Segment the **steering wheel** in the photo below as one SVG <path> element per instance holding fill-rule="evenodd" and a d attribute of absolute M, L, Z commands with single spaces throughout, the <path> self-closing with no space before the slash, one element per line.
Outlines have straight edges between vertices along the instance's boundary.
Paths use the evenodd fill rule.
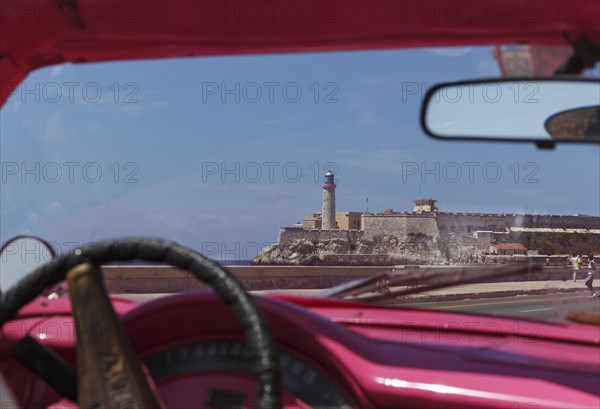
<path fill-rule="evenodd" d="M 181 269 L 190 271 L 197 278 L 210 285 L 217 295 L 232 308 L 234 315 L 244 332 L 248 346 L 255 359 L 257 374 L 257 408 L 281 408 L 279 369 L 275 345 L 268 324 L 253 300 L 233 274 L 216 262 L 209 259 L 194 250 L 166 240 L 136 237 L 103 241 L 62 255 L 24 277 L 0 297 L 0 326 L 14 318 L 17 312 L 49 286 L 68 278 L 73 313 L 77 332 L 78 381 L 79 385 L 78 402 L 81 407 L 104 407 L 105 403 L 111 407 L 161 407 L 154 395 L 112 306 L 102 282 L 100 265 L 108 262 L 138 259 L 155 262 L 164 262 Z M 104 343 L 85 335 L 90 325 L 96 325 L 96 331 L 108 330 L 117 335 Z"/>

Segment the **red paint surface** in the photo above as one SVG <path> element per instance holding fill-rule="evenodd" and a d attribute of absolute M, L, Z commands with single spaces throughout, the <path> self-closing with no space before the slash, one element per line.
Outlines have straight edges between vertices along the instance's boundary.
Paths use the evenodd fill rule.
<path fill-rule="evenodd" d="M 329 377 L 357 407 L 398 407 L 404 405 L 427 408 L 443 405 L 513 408 L 515 404 L 540 408 L 599 407 L 598 389 L 600 360 L 598 327 L 561 323 L 548 323 L 443 312 L 390 308 L 338 301 L 286 296 L 277 298 L 259 297 L 257 301 L 270 323 L 279 348 L 300 356 Z M 192 342 L 220 339 L 242 339 L 242 335 L 227 306 L 208 291 L 159 299 L 131 309 L 131 303 L 124 309 L 122 300 L 116 301 L 132 343 L 140 357 Z M 2 368 L 10 368 L 8 378 L 26 380 L 11 383 L 20 398 L 31 390 L 31 380 L 24 371 L 14 370 L 16 363 L 10 359 L 6 349 L 25 333 L 33 335 L 74 364 L 75 338 L 73 324 L 64 303 L 54 302 L 40 310 L 46 316 L 38 321 L 30 315 L 6 325 L 2 335 Z M 191 374 L 157 384 L 165 400 L 173 402 L 197 401 L 185 395 L 203 396 L 209 386 L 252 391 L 253 383 L 245 374 L 221 373 L 213 377 L 208 374 Z M 39 384 L 35 387 L 39 402 L 49 404 L 59 398 L 52 391 Z M 296 399 L 287 392 L 285 402 L 292 406 Z M 190 382 L 194 382 L 194 391 L 189 390 Z M 57 307 L 57 315 L 53 315 L 52 307 Z"/>
<path fill-rule="evenodd" d="M 53 64 L 212 55 L 392 48 L 530 43 L 559 44 L 584 39 L 600 41 L 600 2 L 585 0 L 529 0 L 483 1 L 457 0 L 449 3 L 443 0 L 409 0 L 297 1 L 257 2 L 263 9 L 259 20 L 250 18 L 244 1 L 188 1 L 176 3 L 140 0 L 79 0 L 75 2 L 58 2 L 50 0 L 6 1 L 1 2 L 0 43 L 0 76 L 2 84 L 0 98 L 1 105 L 31 70 Z"/>

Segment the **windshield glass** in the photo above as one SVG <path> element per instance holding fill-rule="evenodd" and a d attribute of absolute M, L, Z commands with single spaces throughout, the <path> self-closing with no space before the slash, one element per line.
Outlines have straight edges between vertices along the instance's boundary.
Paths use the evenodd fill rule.
<path fill-rule="evenodd" d="M 499 46 L 450 48 L 220 57 L 55 66 L 38 70 L 17 87 L 1 111 L 1 242 L 19 234 L 34 234 L 48 240 L 59 253 L 103 239 L 131 235 L 157 236 L 181 242 L 224 264 L 245 266 L 233 270 L 254 277 L 245 282 L 251 290 L 315 291 L 385 272 L 404 273 L 466 269 L 482 274 L 498 266 L 542 264 L 543 269 L 512 279 L 497 279 L 495 284 L 472 283 L 457 289 L 430 289 L 410 306 L 563 320 L 566 311 L 599 310 L 585 283 L 592 255 L 600 254 L 600 156 L 596 145 L 559 145 L 553 150 L 538 149 L 534 144 L 437 141 L 424 135 L 419 123 L 420 106 L 428 89 L 441 82 L 502 76 L 511 68 L 498 63 Z M 484 87 L 482 98 L 521 103 L 538 99 L 534 82 L 527 87 L 513 87 L 510 94 L 500 95 Z M 464 305 L 447 297 L 469 298 L 482 293 L 494 293 L 495 297 Z M 430 281 L 413 280 L 390 289 L 425 287 Z M 585 72 L 586 77 L 600 78 L 599 66 Z M 515 303 L 518 294 L 528 294 L 528 302 Z M 391 299 L 400 305 L 415 295 Z M 158 287 L 149 292 L 173 292 Z M 372 291 L 385 294 L 385 285 Z M 472 109 L 473 122 L 477 120 L 477 108 Z M 543 122 L 530 125 L 542 129 Z"/>

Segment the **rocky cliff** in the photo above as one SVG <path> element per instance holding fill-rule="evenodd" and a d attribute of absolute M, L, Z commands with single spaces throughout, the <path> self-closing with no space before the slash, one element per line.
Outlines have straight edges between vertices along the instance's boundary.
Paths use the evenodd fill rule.
<path fill-rule="evenodd" d="M 338 238 L 327 240 L 313 241 L 305 239 L 297 239 L 284 244 L 274 244 L 262 250 L 253 260 L 253 264 L 266 265 L 383 265 L 406 264 L 437 264 L 455 260 L 456 256 L 453 251 L 449 251 L 431 237 L 426 235 L 417 233 L 401 237 L 385 235 L 369 238 L 365 237 L 358 239 L 353 246 L 346 240 Z"/>

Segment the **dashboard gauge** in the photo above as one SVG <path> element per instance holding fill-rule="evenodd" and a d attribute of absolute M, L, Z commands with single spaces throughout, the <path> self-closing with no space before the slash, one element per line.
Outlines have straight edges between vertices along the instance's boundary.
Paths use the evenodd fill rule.
<path fill-rule="evenodd" d="M 179 387 L 194 388 L 204 395 L 202 404 L 215 404 L 214 399 L 222 399 L 241 403 L 229 407 L 242 407 L 253 404 L 244 393 L 244 389 L 253 389 L 254 379 L 253 360 L 245 343 L 241 341 L 227 340 L 210 340 L 182 345 L 155 353 L 144 358 L 144 363 L 164 396 L 164 385 L 177 383 Z M 286 395 L 291 395 L 312 408 L 351 408 L 350 402 L 334 382 L 321 371 L 297 355 L 279 350 L 279 357 L 282 385 Z M 220 386 L 232 385 L 232 378 L 226 375 L 237 374 L 243 378 L 247 378 L 246 387 L 239 389 L 231 386 L 227 389 L 207 384 L 202 385 L 204 379 L 196 376 L 204 373 L 210 373 L 212 379 L 220 379 L 215 373 L 222 375 Z M 178 389 L 172 386 L 169 391 L 173 392 Z M 202 387 L 208 390 L 201 392 Z M 196 379 L 196 385 L 192 378 Z"/>

